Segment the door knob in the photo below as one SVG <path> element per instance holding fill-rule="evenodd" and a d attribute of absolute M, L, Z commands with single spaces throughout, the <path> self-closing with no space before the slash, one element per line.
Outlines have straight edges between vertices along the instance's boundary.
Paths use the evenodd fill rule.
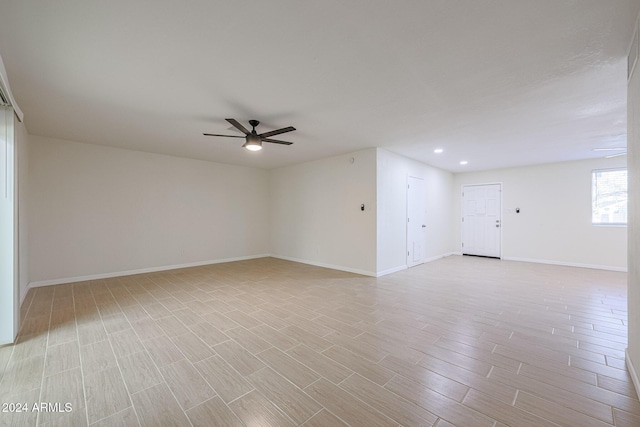
<path fill-rule="evenodd" d="M 426 228 L 426 224 L 425 226 L 423 223 L 422 228 Z"/>
<path fill-rule="evenodd" d="M 496 228 L 499 228 L 501 226 L 498 224 L 496 224 Z"/>

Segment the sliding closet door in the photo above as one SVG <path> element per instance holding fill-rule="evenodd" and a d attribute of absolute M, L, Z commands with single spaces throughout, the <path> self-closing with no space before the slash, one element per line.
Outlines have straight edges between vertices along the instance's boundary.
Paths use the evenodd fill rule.
<path fill-rule="evenodd" d="M 16 175 L 16 160 L 14 134 L 14 115 L 12 107 L 0 107 L 0 345 L 12 343 L 17 334 L 19 309 L 19 295 L 17 275 L 17 214 Z"/>

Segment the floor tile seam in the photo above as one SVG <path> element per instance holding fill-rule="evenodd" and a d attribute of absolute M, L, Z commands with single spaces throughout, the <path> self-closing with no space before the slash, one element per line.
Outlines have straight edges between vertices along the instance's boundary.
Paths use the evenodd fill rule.
<path fill-rule="evenodd" d="M 437 391 L 425 386 L 429 390 L 438 394 L 442 396 L 444 399 L 449 400 L 471 411 L 476 412 L 494 421 L 494 426 L 496 421 L 492 416 L 468 406 L 463 403 L 463 398 L 460 402 Z M 439 419 L 441 419 L 453 425 L 453 421 L 451 421 L 444 415 L 434 413 L 431 409 L 428 408 L 418 401 L 410 401 L 418 406 L 424 410 L 434 415 Z M 469 389 L 465 394 L 465 399 L 468 394 L 472 388 L 467 386 Z M 399 396 L 405 400 L 410 400 L 401 396 Z M 414 380 L 408 379 L 417 384 Z M 387 389 L 388 391 L 392 391 Z"/>
<path fill-rule="evenodd" d="M 117 357 L 112 341 L 107 337 L 108 342 L 115 359 L 121 379 L 123 383 L 129 399 L 130 406 L 133 410 L 139 425 L 141 425 L 140 417 L 137 410 L 134 405 L 133 396 L 125 379 L 120 362 L 121 358 Z M 151 359 L 147 352 L 146 348 L 143 345 L 143 350 L 137 353 L 145 352 L 150 359 Z M 128 407 L 120 411 L 116 412 L 117 413 L 121 412 L 129 408 Z M 104 418 L 106 418 L 115 414 L 112 414 Z M 137 354 L 136 352 L 131 354 Z M 130 356 L 130 354 L 124 357 Z"/>
<path fill-rule="evenodd" d="M 37 291 L 37 289 L 32 288 L 29 290 L 34 292 L 34 296 L 29 298 L 29 302 L 24 315 L 24 320 L 29 316 L 30 311 L 33 305 L 33 301 L 35 300 L 35 294 Z M 23 320 L 23 319 L 19 319 L 22 320 Z"/>
<path fill-rule="evenodd" d="M 610 407 L 611 411 L 611 416 L 612 424 L 606 421 L 586 413 L 577 409 L 562 405 L 556 402 L 551 401 L 545 397 L 532 392 L 521 390 L 521 394 L 527 394 L 545 401 L 548 401 L 564 408 L 578 413 L 584 416 L 592 419 L 597 422 L 604 423 L 608 425 L 615 426 L 615 418 L 613 415 L 613 407 L 610 405 L 604 404 Z M 547 421 L 558 424 L 550 419 L 549 419 L 542 415 L 532 414 Z M 517 406 L 517 398 L 514 401 L 514 407 L 515 407 L 526 412 L 532 413 Z"/>
<path fill-rule="evenodd" d="M 164 383 L 172 394 L 179 406 L 186 415 L 186 411 L 204 402 L 200 402 L 188 408 L 184 408 L 180 402 L 170 386 L 168 381 L 163 373 L 162 369 L 180 362 L 185 361 L 190 364 L 194 371 L 207 385 L 216 395 L 210 397 L 212 398 L 217 396 L 220 397 L 217 391 L 204 377 L 200 372 L 194 365 L 194 363 L 185 358 L 168 364 L 161 367 L 156 365 L 156 368 L 160 375 Z M 155 366 L 155 361 L 149 356 L 152 362 Z M 148 388 L 151 388 L 157 386 L 157 384 L 155 385 Z"/>
<path fill-rule="evenodd" d="M 336 418 L 341 421 L 344 425 L 348 427 L 352 427 L 352 424 L 349 423 L 345 420 L 336 414 L 334 413 L 329 409 L 321 405 L 323 409 Z M 308 420 L 304 423 L 306 424 L 309 420 Z"/>
<path fill-rule="evenodd" d="M 386 387 L 397 375 L 403 377 L 403 375 L 394 372 L 394 375 L 383 385 L 376 384 L 380 387 L 383 388 L 386 392 L 390 393 L 400 400 L 415 404 L 435 417 L 439 418 L 441 417 L 430 410 L 421 406 L 418 402 L 413 402 L 405 397 L 398 394 L 394 391 Z M 359 374 L 355 372 L 344 380 L 341 383 L 347 380 L 354 375 Z M 464 399 L 471 389 L 472 388 L 467 386 L 468 390 L 465 393 Z M 455 401 L 455 399 L 448 398 L 450 399 Z M 425 386 L 424 386 L 426 388 L 430 388 Z M 463 403 L 462 402 L 457 403 Z"/>
<path fill-rule="evenodd" d="M 254 387 L 254 390 L 244 395 L 245 396 L 252 392 L 256 392 L 257 393 L 270 403 L 290 421 L 292 425 L 297 426 L 301 424 L 296 422 L 290 415 L 282 408 L 275 402 L 270 399 L 266 396 L 258 389 Z M 230 408 L 238 418 L 240 418 L 238 414 Z M 325 408 L 317 402 L 316 402 L 321 408 Z M 302 423 L 302 424 L 310 419 L 310 417 Z M 310 399 L 316 401 L 309 396 Z M 304 394 L 308 396 L 308 395 L 306 393 Z M 242 397 L 238 398 L 241 399 Z"/>
<path fill-rule="evenodd" d="M 221 399 L 233 413 L 237 415 L 231 408 L 229 405 L 241 399 L 251 393 L 258 390 L 250 383 L 249 384 L 251 385 L 252 389 L 233 399 L 228 402 L 224 402 L 224 401 L 221 397 Z"/>
<path fill-rule="evenodd" d="M 104 317 L 102 313 L 101 313 L 95 300 L 95 297 L 92 290 L 91 294 L 95 304 L 98 309 L 97 313 L 100 321 L 100 324 L 105 332 L 107 339 L 82 346 L 80 346 L 79 335 L 79 329 L 76 324 L 76 330 L 78 335 L 79 350 L 81 363 L 81 376 L 83 383 L 83 389 L 85 401 L 85 405 L 87 412 L 87 423 L 89 426 L 88 413 L 89 409 L 87 399 L 84 369 L 82 361 L 83 360 L 81 348 L 84 347 L 105 341 L 108 343 L 115 360 L 121 380 L 127 392 L 127 396 L 129 400 L 130 405 L 126 408 L 133 407 L 135 415 L 140 425 L 140 420 L 138 416 L 137 412 L 133 404 L 132 396 L 128 389 L 121 367 L 112 342 L 109 338 L 109 333 L 104 326 Z M 106 368 L 96 372 L 101 372 L 112 368 Z M 131 324 L 127 318 L 127 323 L 128 321 L 131 327 Z M 109 414 L 106 418 L 114 414 Z M 76 317 L 76 323 L 77 325 L 77 315 Z M 126 320 L 126 314 L 125 317 Z"/>
<path fill-rule="evenodd" d="M 3 400 L 2 403 L 11 403 L 11 398 L 15 399 L 16 397 L 21 395 L 30 393 L 36 390 L 40 391 L 41 387 L 40 389 L 39 385 L 28 390 L 20 391 L 16 393 L 10 393 L 2 394 L 0 391 L 0 396 Z"/>
<path fill-rule="evenodd" d="M 623 336 L 601 332 L 602 334 L 606 334 L 610 336 L 616 337 L 616 339 L 607 339 L 606 337 L 602 337 L 594 335 L 590 335 L 578 332 L 573 331 L 569 333 L 577 335 L 575 339 L 579 342 L 584 342 L 591 345 L 597 345 L 609 348 L 615 349 L 615 347 L 608 347 L 602 343 L 591 342 L 592 340 L 603 341 L 617 345 L 627 345 L 628 343 L 626 336 Z M 556 332 L 554 335 L 564 336 L 566 335 L 561 335 Z M 562 331 L 563 334 L 569 331 Z"/>
<path fill-rule="evenodd" d="M 453 350 L 443 347 L 437 346 L 437 342 L 433 344 L 442 349 L 447 351 L 451 351 L 451 352 L 476 361 L 490 365 L 490 370 L 495 365 L 491 362 L 486 361 L 479 358 L 467 355 L 458 351 Z M 424 352 L 417 350 L 423 353 L 428 356 L 435 358 L 453 365 L 463 369 L 470 370 L 456 363 L 453 363 L 438 356 L 432 355 L 434 354 Z M 415 364 L 417 365 L 426 357 L 424 356 Z M 482 374 L 477 373 L 481 376 Z M 475 371 L 470 371 L 473 372 Z"/>
<path fill-rule="evenodd" d="M 6 344 L 7 347 L 11 346 L 11 348 L 9 356 L 7 357 L 7 361 L 4 367 L 0 376 L 0 385 L 2 385 L 6 375 L 8 374 L 8 368 L 10 365 L 12 361 L 14 355 L 15 349 L 17 344 Z M 1 389 L 0 392 L 1 394 Z"/>
<path fill-rule="evenodd" d="M 398 422 L 385 414 L 380 410 L 375 408 L 364 401 L 357 396 L 353 394 L 339 385 L 337 385 L 322 377 L 307 386 L 302 390 L 306 392 L 306 389 L 310 387 L 317 382 L 323 379 L 333 385 L 340 388 L 340 389 L 369 409 L 367 412 L 372 413 L 377 416 L 380 415 L 388 420 L 389 420 L 400 425 Z M 348 425 L 351 425 L 343 420 L 323 405 L 321 404 L 322 407 L 344 422 Z M 355 373 L 349 376 L 356 374 L 356 371 Z"/>
<path fill-rule="evenodd" d="M 493 351 L 493 354 L 500 347 L 504 349 L 508 350 L 512 352 L 521 353 L 530 357 L 534 357 L 538 359 L 542 359 L 547 360 L 553 363 L 562 363 L 542 353 L 548 353 L 547 350 L 551 350 L 556 357 L 563 356 L 567 356 L 567 366 L 571 366 L 571 359 L 576 358 L 595 363 L 602 366 L 608 366 L 604 363 L 601 363 L 582 358 L 573 354 L 569 352 L 564 352 L 560 350 L 556 350 L 548 348 L 542 348 L 543 352 L 533 352 L 530 350 L 528 351 L 522 348 L 507 345 L 508 344 L 497 344 Z M 518 359 L 513 359 L 513 357 L 509 356 L 500 353 L 496 353 L 502 356 L 518 361 Z"/>
<path fill-rule="evenodd" d="M 538 381 L 549 387 L 556 389 L 562 392 L 574 394 L 583 399 L 589 400 L 609 407 L 613 411 L 616 406 L 611 404 L 594 398 L 594 397 L 583 394 L 574 390 L 567 389 L 532 378 L 524 377 L 530 380 Z M 514 407 L 517 400 L 517 396 L 522 392 L 544 400 L 549 400 L 547 395 L 542 392 L 529 389 L 526 390 L 520 387 L 516 387 L 516 396 L 513 401 L 513 405 Z M 559 405 L 595 419 L 605 422 L 604 420 L 601 420 L 576 408 L 564 405 L 557 404 Z M 509 384 L 497 379 L 492 379 L 498 383 L 509 386 Z"/>
<path fill-rule="evenodd" d="M 487 376 L 482 374 L 478 373 L 459 365 L 455 364 L 443 359 L 425 353 L 425 355 L 436 359 L 442 363 L 445 363 L 452 366 L 457 369 L 461 369 L 476 376 L 483 377 Z M 426 357 L 424 357 L 415 365 L 430 371 L 438 375 L 446 378 L 450 380 L 461 384 L 466 386 L 466 384 L 462 383 L 457 379 L 451 378 L 446 375 L 445 374 L 430 368 L 424 365 Z M 491 364 L 491 368 L 495 365 Z"/>
<path fill-rule="evenodd" d="M 51 303 L 51 307 L 48 326 L 47 329 L 47 337 L 45 343 L 45 351 L 43 357 L 42 376 L 40 385 L 39 402 L 43 402 L 42 396 L 44 389 L 45 374 L 45 370 L 47 365 L 47 357 L 49 349 L 49 337 L 50 333 L 51 319 L 53 316 L 53 297 L 52 295 Z M 36 425 L 39 425 L 40 421 L 40 412 L 38 412 L 36 418 Z M 86 405 L 86 399 L 85 401 L 85 407 Z M 74 315 L 75 311 L 74 309 Z M 75 319 L 75 314 L 74 318 Z"/>
<path fill-rule="evenodd" d="M 80 366 L 77 366 L 73 367 L 59 371 L 53 373 L 48 375 L 44 375 L 44 379 L 52 377 L 52 376 L 60 374 L 69 372 L 77 368 L 80 368 Z M 46 363 L 46 358 L 45 360 L 45 365 Z M 75 341 L 71 341 L 69 342 L 73 342 Z"/>
<path fill-rule="evenodd" d="M 498 402 L 509 405 L 514 408 L 518 410 L 526 413 L 536 418 L 542 419 L 552 425 L 559 427 L 563 427 L 563 426 L 542 416 L 528 411 L 522 408 L 516 406 L 516 401 L 519 394 L 520 390 L 516 390 L 516 394 L 511 404 L 501 401 Z M 461 404 L 470 409 L 478 412 L 490 418 L 495 420 L 494 425 L 499 422 L 503 423 L 497 419 L 493 416 L 488 414 L 489 411 L 483 412 L 477 409 L 473 408 L 462 402 Z M 491 397 L 490 395 L 481 391 L 474 389 L 477 392 L 485 395 Z M 511 425 L 504 422 L 505 425 Z"/>
<path fill-rule="evenodd" d="M 321 378 L 318 379 L 324 379 L 328 381 L 333 384 L 335 384 L 329 379 L 325 377 L 320 373 L 315 370 L 307 364 L 288 354 L 288 351 L 290 351 L 301 345 L 321 355 L 351 372 L 349 375 L 350 376 L 357 372 L 349 367 L 328 356 L 324 354 L 323 355 L 324 351 L 328 350 L 336 346 L 335 344 L 321 352 L 319 352 L 307 346 L 303 343 L 297 343 L 299 344 L 283 352 L 285 354 L 291 358 L 316 374 Z M 317 380 L 313 381 L 316 382 Z"/>
<path fill-rule="evenodd" d="M 554 384 L 550 384 L 536 378 L 527 377 L 526 378 L 539 381 L 549 386 L 562 391 L 572 393 L 584 398 L 589 399 L 602 404 L 627 412 L 629 411 L 608 402 L 614 401 L 617 399 L 637 401 L 639 399 L 632 397 L 630 397 L 612 390 L 610 390 L 600 386 L 580 381 L 586 385 L 576 391 L 571 389 L 563 388 L 568 386 L 559 386 Z M 593 390 L 595 387 L 596 391 L 612 396 L 611 400 L 607 401 L 598 399 L 590 395 L 588 395 L 585 389 L 589 389 Z M 528 392 L 526 393 L 533 394 L 532 392 Z"/>
<path fill-rule="evenodd" d="M 312 419 L 324 410 L 327 411 L 328 411 L 323 405 L 319 405 L 320 407 L 320 409 L 303 422 L 299 424 L 299 427 L 303 427 Z"/>
<path fill-rule="evenodd" d="M 72 296 L 74 304 L 74 319 L 75 327 L 76 339 L 78 343 L 78 348 L 80 367 L 80 373 L 82 384 L 83 398 L 84 402 L 85 418 L 87 425 L 89 425 L 89 411 L 87 399 L 87 388 L 85 383 L 85 379 L 83 365 L 83 360 L 82 353 L 80 350 L 80 342 L 79 331 L 78 318 L 76 312 L 76 297 L 72 287 Z"/>
<path fill-rule="evenodd" d="M 608 369 L 612 369 L 611 373 L 612 372 L 628 372 L 625 365 L 625 369 L 614 367 L 616 366 L 610 366 L 605 363 L 601 363 L 596 361 L 583 358 L 577 355 L 569 355 L 571 359 L 572 364 L 576 362 L 576 358 L 578 363 L 582 363 L 586 362 L 587 364 L 592 363 L 602 368 Z M 576 369 L 580 369 L 584 370 L 605 376 L 609 376 L 609 375 L 602 373 L 583 368 L 577 367 L 576 365 Z M 601 356 L 606 357 L 606 354 Z M 599 354 L 598 352 L 593 354 Z"/>
<path fill-rule="evenodd" d="M 606 357 L 607 356 L 618 358 L 620 358 L 612 354 L 609 354 L 588 349 L 580 346 L 580 341 L 577 342 L 577 346 L 576 348 L 583 351 L 596 354 L 601 355 Z M 629 347 L 625 346 L 625 349 L 620 349 L 613 347 L 609 347 L 604 345 L 586 342 L 584 343 L 587 345 L 593 345 L 607 349 L 617 352 L 622 352 L 624 355 L 624 351 Z"/>
<path fill-rule="evenodd" d="M 249 384 L 252 388 L 253 391 L 255 388 L 247 379 L 246 381 L 246 376 L 243 375 L 232 366 L 226 359 L 216 352 L 216 353 L 208 358 L 207 358 L 195 363 L 199 363 L 214 357 L 218 357 L 220 359 L 231 369 L 240 377 Z M 202 377 L 209 386 L 219 395 L 218 391 L 215 388 L 201 373 Z M 193 367 L 200 373 L 200 369 L 197 368 L 194 363 L 192 363 Z M 250 391 L 243 394 L 243 396 L 249 393 Z M 238 398 L 236 398 L 229 402 L 230 403 Z"/>
<path fill-rule="evenodd" d="M 90 427 L 95 425 L 113 416 L 124 412 L 130 409 L 133 409 L 134 413 L 136 416 L 136 421 L 138 421 L 138 426 L 140 426 L 140 423 L 136 412 L 133 403 L 131 405 L 114 413 L 95 421 L 91 424 L 87 425 Z"/>
<path fill-rule="evenodd" d="M 413 378 L 388 368 L 386 368 L 395 374 L 394 377 L 399 376 L 416 384 L 440 395 L 444 397 L 449 400 L 459 403 L 462 403 L 453 398 L 442 393 L 442 392 L 431 387 L 420 383 Z M 438 376 L 445 378 L 450 381 L 469 389 L 475 389 L 473 385 L 467 384 L 474 381 L 468 381 L 468 383 L 462 382 L 456 379 L 451 378 L 446 375 L 423 366 L 419 366 L 422 368 Z M 385 388 L 390 391 L 386 386 L 386 385 L 393 380 L 393 377 L 385 383 Z M 466 390 L 465 395 L 469 392 Z M 481 375 L 473 373 L 479 376 Z"/>

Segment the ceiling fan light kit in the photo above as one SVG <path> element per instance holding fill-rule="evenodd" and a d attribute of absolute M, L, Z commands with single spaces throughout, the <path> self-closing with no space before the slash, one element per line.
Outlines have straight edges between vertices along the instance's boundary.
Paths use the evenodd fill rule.
<path fill-rule="evenodd" d="M 258 120 L 249 120 L 249 124 L 252 126 L 252 130 L 248 131 L 241 123 L 234 119 L 225 119 L 233 126 L 246 135 L 244 137 L 246 142 L 242 146 L 250 151 L 258 151 L 262 149 L 262 142 L 266 142 L 284 145 L 292 145 L 292 142 L 277 140 L 270 138 L 273 136 L 297 130 L 292 126 L 258 134 L 255 129 L 260 123 Z M 243 138 L 242 136 L 234 135 L 225 135 L 204 133 L 205 136 L 227 137 L 236 138 Z"/>
<path fill-rule="evenodd" d="M 246 137 L 246 141 L 244 145 L 243 143 L 243 148 L 245 148 L 250 151 L 258 151 L 262 149 L 262 142 L 259 136 L 250 133 Z"/>

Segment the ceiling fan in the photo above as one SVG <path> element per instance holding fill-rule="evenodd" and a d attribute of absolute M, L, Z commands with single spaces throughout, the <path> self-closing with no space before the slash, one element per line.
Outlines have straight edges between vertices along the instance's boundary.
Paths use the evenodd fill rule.
<path fill-rule="evenodd" d="M 287 145 L 291 145 L 294 143 L 273 139 L 270 137 L 295 130 L 297 129 L 291 126 L 271 131 L 258 134 L 255 129 L 260 123 L 258 120 L 249 120 L 249 124 L 252 126 L 252 130 L 248 131 L 243 125 L 236 120 L 227 118 L 226 121 L 228 122 L 241 132 L 245 134 L 245 136 L 233 135 L 227 135 L 203 133 L 206 136 L 226 137 L 239 138 L 245 138 L 246 141 L 243 147 L 251 151 L 257 151 L 262 149 L 262 142 L 266 142 Z"/>
<path fill-rule="evenodd" d="M 626 155 L 627 153 L 627 148 L 625 147 L 613 147 L 611 148 L 595 148 L 591 151 L 620 151 L 622 152 L 611 154 L 604 157 L 606 158 L 611 158 Z"/>

